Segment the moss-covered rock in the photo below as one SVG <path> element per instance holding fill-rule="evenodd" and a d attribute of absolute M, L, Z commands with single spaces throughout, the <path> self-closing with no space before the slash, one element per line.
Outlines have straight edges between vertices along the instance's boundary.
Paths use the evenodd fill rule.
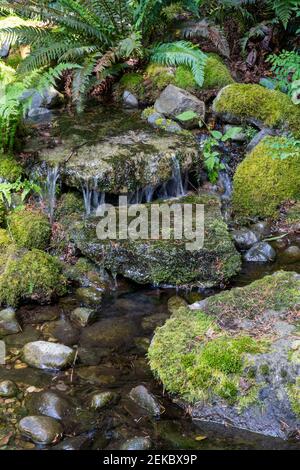
<path fill-rule="evenodd" d="M 217 285 L 229 279 L 240 269 L 240 257 L 235 248 L 227 229 L 227 225 L 222 219 L 219 199 L 214 196 L 203 194 L 202 196 L 188 197 L 176 202 L 205 204 L 205 231 L 204 246 L 191 251 L 186 249 L 186 239 L 179 240 L 174 239 L 171 228 L 170 239 L 112 240 L 102 240 L 96 238 L 96 229 L 99 219 L 95 218 L 84 222 L 80 221 L 66 228 L 70 237 L 75 243 L 78 249 L 86 256 L 111 272 L 121 274 L 139 283 L 149 283 L 163 285 L 182 285 L 189 284 L 201 286 L 208 286 Z M 151 205 L 145 205 L 146 210 L 150 209 Z"/>
<path fill-rule="evenodd" d="M 5 220 L 6 208 L 4 203 L 0 198 L 0 225 L 2 225 L 3 224 Z"/>
<path fill-rule="evenodd" d="M 65 218 L 73 214 L 78 213 L 84 213 L 84 203 L 82 197 L 79 193 L 69 192 L 62 195 L 57 204 L 55 212 L 55 218 L 58 219 Z"/>
<path fill-rule="evenodd" d="M 246 217 L 251 216 L 272 217 L 276 216 L 278 206 L 286 200 L 291 199 L 300 199 L 300 152 L 291 144 L 289 147 L 289 140 L 285 138 L 273 137 L 265 137 L 243 161 L 238 167 L 234 176 L 233 189 L 233 204 L 234 210 L 237 215 Z"/>
<path fill-rule="evenodd" d="M 0 180 L 8 181 L 9 182 L 13 182 L 17 180 L 22 174 L 22 167 L 12 156 L 4 155 L 0 155 Z"/>
<path fill-rule="evenodd" d="M 225 87 L 220 91 L 213 104 L 213 110 L 225 120 L 232 122 L 238 120 L 247 123 L 253 123 L 260 126 L 267 126 L 275 128 L 283 128 L 294 133 L 296 137 L 300 136 L 299 126 L 300 114 L 300 108 L 292 103 L 289 97 L 285 94 L 275 90 L 270 90 L 259 85 L 245 84 L 238 84 L 236 83 Z"/>
<path fill-rule="evenodd" d="M 251 431 L 285 438 L 299 427 L 299 394 L 295 393 L 297 376 L 299 375 L 299 362 L 291 361 L 291 353 L 295 354 L 295 348 L 300 348 L 300 340 L 295 346 L 295 338 L 297 334 L 296 312 L 300 304 L 300 276 L 294 273 L 280 272 L 241 288 L 236 288 L 209 298 L 188 308 L 180 306 L 162 328 L 157 329 L 148 352 L 151 367 L 156 376 L 161 380 L 167 390 L 178 397 L 196 419 L 230 425 Z M 288 426 L 283 429 L 281 425 L 282 419 Z"/>
<path fill-rule="evenodd" d="M 16 210 L 7 217 L 7 222 L 11 235 L 17 246 L 30 249 L 35 248 L 43 250 L 46 249 L 49 244 L 51 233 L 51 226 L 47 216 L 43 213 L 36 210 L 23 209 L 19 210 Z"/>
<path fill-rule="evenodd" d="M 2 252 L 4 250 L 11 244 L 11 240 L 8 233 L 5 229 L 0 229 L 0 252 Z"/>
<path fill-rule="evenodd" d="M 6 305 L 15 306 L 22 300 L 34 300 L 42 303 L 48 302 L 53 298 L 57 296 L 62 295 L 66 292 L 66 280 L 62 274 L 62 268 L 60 262 L 55 258 L 37 249 L 30 251 L 22 249 L 17 249 L 14 245 L 10 245 L 5 251 L 1 253 L 0 262 L 0 305 Z"/>
<path fill-rule="evenodd" d="M 203 85 L 201 89 L 207 90 L 208 89 L 219 89 L 235 82 L 234 81 L 228 68 L 217 55 L 213 55 L 208 57 L 205 67 L 204 72 L 204 81 Z M 200 89 L 195 80 L 191 71 L 188 67 L 184 66 L 179 66 L 176 70 L 175 75 L 175 79 L 174 84 L 179 87 L 187 90 L 192 92 L 199 91 Z"/>

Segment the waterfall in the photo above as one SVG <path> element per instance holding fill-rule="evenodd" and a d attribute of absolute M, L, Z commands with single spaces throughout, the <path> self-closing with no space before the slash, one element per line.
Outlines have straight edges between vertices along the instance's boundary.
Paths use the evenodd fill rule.
<path fill-rule="evenodd" d="M 47 167 L 46 193 L 46 195 L 45 199 L 47 200 L 48 206 L 48 211 L 51 223 L 52 223 L 53 219 L 54 211 L 56 203 L 56 187 L 59 176 L 59 167 L 60 166 L 56 165 L 52 167 L 51 166 Z"/>
<path fill-rule="evenodd" d="M 92 212 L 96 211 L 99 206 L 105 203 L 105 193 L 103 192 L 99 192 L 97 189 L 97 178 L 93 178 L 93 187 L 91 190 L 89 181 L 83 181 L 82 184 L 82 190 L 86 215 L 89 216 Z"/>
<path fill-rule="evenodd" d="M 171 183 L 170 192 L 170 196 L 176 197 L 180 197 L 185 195 L 182 178 L 181 170 L 179 161 L 175 156 L 172 158 L 173 162 L 173 173 Z"/>

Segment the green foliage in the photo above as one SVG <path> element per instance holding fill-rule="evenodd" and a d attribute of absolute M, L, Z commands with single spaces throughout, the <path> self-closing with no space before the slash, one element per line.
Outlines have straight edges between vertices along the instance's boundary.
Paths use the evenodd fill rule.
<path fill-rule="evenodd" d="M 223 89 L 214 103 L 214 111 L 222 113 L 231 113 L 243 121 L 247 122 L 250 118 L 255 119 L 263 123 L 267 126 L 274 127 L 283 127 L 291 131 L 296 137 L 300 136 L 299 124 L 300 114 L 300 108 L 293 104 L 289 97 L 279 91 L 273 90 L 269 90 L 259 85 L 245 84 L 232 84 Z"/>
<path fill-rule="evenodd" d="M 267 60 L 272 64 L 271 69 L 275 76 L 274 85 L 282 91 L 284 91 L 288 93 L 291 98 L 293 94 L 297 89 L 295 91 L 295 81 L 300 81 L 300 55 L 295 51 L 288 51 L 284 50 L 279 54 L 273 54 L 269 56 Z M 300 87 L 298 84 L 298 89 L 300 92 Z"/>
<path fill-rule="evenodd" d="M 151 62 L 157 63 L 162 65 L 173 66 L 185 65 L 191 69 L 194 78 L 197 84 L 201 87 L 204 81 L 204 70 L 207 58 L 207 56 L 198 48 L 191 43 L 186 41 L 176 41 L 178 42 L 160 44 L 156 46 L 151 50 L 150 57 Z"/>
<path fill-rule="evenodd" d="M 282 137 L 265 137 L 243 161 L 238 167 L 233 179 L 233 207 L 236 215 L 249 217 L 253 216 L 268 217 L 276 217 L 278 213 L 278 206 L 287 200 L 300 200 L 300 153 L 298 145 L 294 146 L 294 141 L 290 144 L 289 139 Z"/>
<path fill-rule="evenodd" d="M 22 167 L 12 156 L 2 155 L 0 153 L 0 178 L 2 181 L 13 182 L 20 178 L 22 175 Z"/>
<path fill-rule="evenodd" d="M 225 142 L 233 138 L 237 134 L 243 130 L 239 127 L 232 127 L 224 135 L 218 131 L 211 131 L 209 137 L 205 140 L 203 148 L 204 166 L 207 171 L 209 179 L 212 183 L 216 182 L 218 178 L 220 170 L 226 169 L 220 158 L 220 152 L 218 149 L 220 142 Z"/>
<path fill-rule="evenodd" d="M 30 249 L 35 248 L 45 250 L 49 244 L 51 233 L 51 227 L 48 219 L 46 215 L 39 211 L 26 209 L 22 209 L 20 210 L 16 210 L 7 217 L 7 223 L 11 235 L 17 246 L 24 247 Z"/>
<path fill-rule="evenodd" d="M 203 39 L 201 38 L 209 39 L 216 48 L 224 57 L 229 58 L 230 56 L 230 51 L 228 43 L 223 31 L 218 25 L 211 23 L 206 19 L 202 19 L 201 21 L 197 22 L 190 22 L 184 23 L 181 30 L 184 37 L 190 40 L 197 39 Z"/>
<path fill-rule="evenodd" d="M 22 180 L 19 177 L 16 181 L 12 182 L 4 182 L 0 183 L 0 198 L 2 202 L 6 204 L 10 207 L 12 202 L 12 194 L 21 192 L 21 200 L 24 202 L 27 196 L 32 192 L 39 194 L 41 193 L 41 188 L 35 183 L 29 180 Z"/>
<path fill-rule="evenodd" d="M 285 28 L 287 28 L 288 23 L 292 16 L 300 7 L 300 1 L 298 0 L 268 0 L 268 2 L 272 8 L 275 13 L 277 18 L 281 21 Z"/>
<path fill-rule="evenodd" d="M 63 295 L 66 291 L 66 280 L 61 273 L 62 270 L 60 262 L 55 258 L 39 250 L 35 249 L 31 251 L 17 250 L 12 244 L 0 257 L 0 304 L 3 305 L 17 306 L 21 300 L 33 300 L 41 302 L 48 302 L 54 297 L 58 295 Z"/>

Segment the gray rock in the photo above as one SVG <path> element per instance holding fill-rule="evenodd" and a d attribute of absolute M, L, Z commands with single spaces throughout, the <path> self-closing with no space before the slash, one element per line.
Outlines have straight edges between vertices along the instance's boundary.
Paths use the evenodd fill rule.
<path fill-rule="evenodd" d="M 61 439 L 63 431 L 61 426 L 59 422 L 52 418 L 44 416 L 27 416 L 19 421 L 19 429 L 22 435 L 28 438 L 32 441 L 37 444 L 49 445 L 59 441 Z"/>
<path fill-rule="evenodd" d="M 93 440 L 93 435 L 89 434 L 85 435 L 81 435 L 72 437 L 65 439 L 60 443 L 54 446 L 53 446 L 51 450 L 65 450 L 67 451 L 72 450 L 70 451 L 77 450 L 85 450 L 89 448 Z"/>
<path fill-rule="evenodd" d="M 95 312 L 94 310 L 82 307 L 79 307 L 72 311 L 70 315 L 70 319 L 75 323 L 82 327 L 85 327 L 93 321 L 95 317 Z"/>
<path fill-rule="evenodd" d="M 26 344 L 23 349 L 23 356 L 24 362 L 33 367 L 40 369 L 54 369 L 59 370 L 64 368 L 72 363 L 74 359 L 75 355 L 75 351 L 69 347 L 61 344 L 48 342 L 44 341 L 37 341 Z"/>
<path fill-rule="evenodd" d="M 127 90 L 125 90 L 123 94 L 123 106 L 128 109 L 133 109 L 138 108 L 139 104 L 138 100 L 135 95 L 134 95 L 130 92 Z"/>
<path fill-rule="evenodd" d="M 252 230 L 258 235 L 260 239 L 269 235 L 270 233 L 270 223 L 266 221 L 260 221 L 255 224 L 251 226 L 251 230 Z"/>
<path fill-rule="evenodd" d="M 63 420 L 70 411 L 72 407 L 72 405 L 69 399 L 62 397 L 56 393 L 52 391 L 45 391 L 31 394 L 27 396 L 26 401 L 26 407 L 30 412 L 31 414 L 48 416 L 57 420 Z"/>
<path fill-rule="evenodd" d="M 59 342 L 67 346 L 77 345 L 80 333 L 80 329 L 67 320 L 63 318 L 56 321 L 46 323 L 43 328 L 43 335 L 46 340 L 54 338 Z"/>
<path fill-rule="evenodd" d="M 246 152 L 249 153 L 267 136 L 271 136 L 276 134 L 275 133 L 272 129 L 268 128 L 264 128 L 258 132 L 251 140 L 247 146 L 246 148 Z"/>
<path fill-rule="evenodd" d="M 7 308 L 5 309 L 0 311 L 0 337 L 3 336 L 15 334 L 20 332 L 21 328 L 16 318 L 15 314 L 15 310 L 11 308 Z"/>
<path fill-rule="evenodd" d="M 5 380 L 0 382 L 0 397 L 5 398 L 10 398 L 15 397 L 19 390 L 18 388 L 14 382 L 10 380 Z"/>
<path fill-rule="evenodd" d="M 52 114 L 50 110 L 46 108 L 40 107 L 29 109 L 26 120 L 29 122 L 36 123 L 46 123 L 51 121 L 52 119 Z"/>
<path fill-rule="evenodd" d="M 176 122 L 170 119 L 165 118 L 163 115 L 157 112 L 152 113 L 147 119 L 147 121 L 153 128 L 157 129 L 161 129 L 171 133 L 178 133 L 182 131 L 182 129 L 180 125 Z"/>
<path fill-rule="evenodd" d="M 186 111 L 193 111 L 198 114 L 199 119 L 204 120 L 205 116 L 205 103 L 190 93 L 173 85 L 168 85 L 163 91 L 155 102 L 154 107 L 157 112 L 162 114 L 167 117 L 174 119 L 180 114 Z M 191 127 L 195 127 L 195 123 L 193 119 L 190 123 Z"/>
<path fill-rule="evenodd" d="M 254 245 L 245 253 L 244 257 L 247 262 L 259 262 L 263 263 L 270 262 L 274 261 L 276 257 L 276 253 L 272 246 L 266 242 L 259 242 Z"/>
<path fill-rule="evenodd" d="M 1 44 L 0 49 L 0 58 L 4 58 L 8 57 L 10 51 L 10 47 L 9 43 L 5 43 L 5 42 Z"/>
<path fill-rule="evenodd" d="M 131 450 L 135 451 L 142 450 L 147 450 L 151 449 L 151 441 L 149 438 L 145 437 L 135 437 L 125 441 L 120 447 L 120 450 Z"/>
<path fill-rule="evenodd" d="M 249 248 L 259 241 L 259 236 L 253 231 L 249 229 L 243 228 L 242 229 L 233 231 L 232 236 L 236 245 L 240 250 L 244 250 Z"/>
<path fill-rule="evenodd" d="M 97 393 L 92 396 L 91 403 L 91 408 L 98 409 L 100 409 L 116 401 L 117 397 L 117 396 L 114 392 L 106 391 L 108 392 L 103 392 Z"/>
<path fill-rule="evenodd" d="M 147 411 L 149 415 L 157 418 L 161 415 L 161 408 L 159 403 L 153 395 L 149 392 L 145 386 L 141 385 L 132 389 L 129 394 L 130 398 L 142 408 Z"/>
<path fill-rule="evenodd" d="M 119 318 L 117 319 L 119 320 L 107 318 L 108 319 L 103 319 L 84 329 L 82 331 L 80 339 L 80 346 L 87 347 L 117 348 L 118 347 L 127 345 L 132 343 L 137 331 L 134 322 L 127 319 Z"/>

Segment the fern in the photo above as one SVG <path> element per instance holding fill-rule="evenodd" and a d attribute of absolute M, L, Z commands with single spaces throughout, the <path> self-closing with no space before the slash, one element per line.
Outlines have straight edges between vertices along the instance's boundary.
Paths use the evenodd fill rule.
<path fill-rule="evenodd" d="M 219 26 L 210 23 L 206 18 L 198 22 L 190 22 L 184 23 L 182 29 L 182 33 L 184 37 L 189 39 L 208 38 L 215 46 L 221 54 L 227 58 L 230 56 L 230 51 L 228 43 L 223 31 Z"/>
<path fill-rule="evenodd" d="M 151 62 L 158 63 L 164 65 L 170 66 L 187 65 L 191 70 L 195 80 L 200 87 L 203 85 L 204 77 L 204 68 L 206 63 L 207 57 L 200 49 L 189 42 L 185 41 L 176 41 L 178 42 L 160 44 L 152 49 L 150 57 Z"/>
<path fill-rule="evenodd" d="M 292 16 L 300 7 L 300 1 L 298 0 L 268 0 L 268 2 L 274 11 L 279 20 L 280 20 L 285 28 L 287 28 L 288 23 Z"/>

